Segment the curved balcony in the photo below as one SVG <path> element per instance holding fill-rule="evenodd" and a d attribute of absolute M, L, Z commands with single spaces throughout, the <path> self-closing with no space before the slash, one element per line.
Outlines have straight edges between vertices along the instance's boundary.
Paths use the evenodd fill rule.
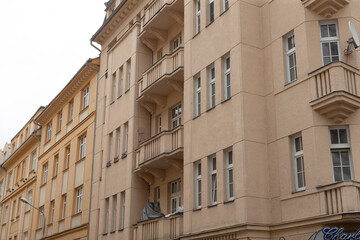
<path fill-rule="evenodd" d="M 360 79 L 359 70 L 344 63 L 340 62 L 334 62 L 323 67 L 311 73 L 310 72 L 311 95 L 313 100 L 310 102 L 310 106 L 316 111 L 337 123 L 341 123 L 345 119 L 357 110 L 360 106 L 360 94 L 359 83 Z"/>
<path fill-rule="evenodd" d="M 134 231 L 134 240 L 159 240 L 178 239 L 183 233 L 183 215 L 176 215 L 168 218 L 163 217 L 150 220 L 142 222 L 140 222 L 135 226 Z"/>

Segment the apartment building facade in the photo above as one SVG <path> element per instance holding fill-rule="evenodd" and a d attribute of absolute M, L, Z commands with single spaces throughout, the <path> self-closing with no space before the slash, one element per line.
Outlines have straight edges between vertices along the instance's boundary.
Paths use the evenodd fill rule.
<path fill-rule="evenodd" d="M 0 171 L 0 202 L 1 224 L 0 240 L 15 239 L 30 239 L 30 232 L 33 227 L 33 223 L 31 220 L 35 213 L 33 209 L 21 202 L 20 198 L 27 198 L 32 204 L 35 194 L 35 188 L 37 177 L 36 173 L 40 141 L 40 128 L 33 121 L 45 107 L 40 107 L 30 119 L 11 141 L 11 148 L 5 145 L 4 154 L 5 158 L 1 164 Z"/>
<path fill-rule="evenodd" d="M 69 82 L 56 97 L 52 100 L 34 121 L 41 126 L 41 141 L 39 146 L 38 165 L 38 179 L 35 184 L 36 194 L 33 198 L 33 205 L 39 209 L 31 218 L 33 226 L 31 230 L 31 239 L 86 239 L 88 231 L 90 195 L 91 186 L 90 182 L 92 166 L 92 154 L 94 134 L 97 82 L 97 78 L 99 66 L 99 58 L 87 60 Z"/>

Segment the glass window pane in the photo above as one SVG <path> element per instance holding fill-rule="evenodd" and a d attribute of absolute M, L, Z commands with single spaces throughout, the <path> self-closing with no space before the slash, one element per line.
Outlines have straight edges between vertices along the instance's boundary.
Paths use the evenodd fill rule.
<path fill-rule="evenodd" d="M 327 26 L 329 26 L 329 36 L 332 37 L 336 37 L 337 36 L 336 31 L 336 25 L 335 24 L 331 24 Z"/>
<path fill-rule="evenodd" d="M 290 54 L 292 55 L 289 55 L 289 67 L 292 68 L 295 64 L 294 58 L 294 54 Z"/>
<path fill-rule="evenodd" d="M 303 171 L 303 168 L 302 157 L 297 157 L 299 158 L 296 158 L 297 171 L 298 173 Z"/>
<path fill-rule="evenodd" d="M 332 130 L 330 130 L 331 144 L 337 144 L 339 143 L 338 138 L 338 130 L 336 129 Z"/>
<path fill-rule="evenodd" d="M 350 166 L 349 157 L 349 152 L 347 151 L 342 151 L 341 154 L 342 165 L 345 166 Z"/>
<path fill-rule="evenodd" d="M 339 129 L 340 143 L 348 143 L 347 134 L 347 133 L 346 129 Z"/>
<path fill-rule="evenodd" d="M 347 167 L 343 168 L 343 176 L 344 174 L 343 178 L 344 182 L 346 180 L 351 180 L 351 172 L 350 167 Z"/>
<path fill-rule="evenodd" d="M 322 43 L 323 56 L 330 56 L 330 48 L 329 50 L 330 46 L 329 48 L 329 43 Z"/>
<path fill-rule="evenodd" d="M 338 152 L 332 152 L 333 167 L 334 166 L 340 166 L 340 153 Z"/>
<path fill-rule="evenodd" d="M 302 137 L 298 137 L 296 138 L 295 139 L 295 148 L 296 152 L 298 152 L 302 150 Z"/>
<path fill-rule="evenodd" d="M 324 65 L 329 64 L 331 62 L 331 58 L 329 57 L 324 57 L 323 59 Z"/>
<path fill-rule="evenodd" d="M 296 75 L 295 68 L 291 68 L 290 71 L 290 80 L 293 81 L 296 79 Z"/>
<path fill-rule="evenodd" d="M 303 176 L 300 172 L 297 176 L 298 176 L 298 186 L 299 188 L 304 187 Z"/>
<path fill-rule="evenodd" d="M 339 57 L 337 56 L 333 56 L 331 60 L 333 62 L 339 61 Z"/>
<path fill-rule="evenodd" d="M 337 182 L 342 181 L 341 170 L 341 168 L 339 167 L 334 167 L 334 174 L 335 182 Z"/>
<path fill-rule="evenodd" d="M 322 25 L 320 26 L 321 30 L 321 36 L 322 38 L 327 37 L 328 37 L 328 32 L 327 25 Z"/>
<path fill-rule="evenodd" d="M 339 55 L 338 50 L 338 46 L 337 42 L 332 42 L 330 43 L 331 49 L 331 55 L 334 56 L 335 55 Z"/>

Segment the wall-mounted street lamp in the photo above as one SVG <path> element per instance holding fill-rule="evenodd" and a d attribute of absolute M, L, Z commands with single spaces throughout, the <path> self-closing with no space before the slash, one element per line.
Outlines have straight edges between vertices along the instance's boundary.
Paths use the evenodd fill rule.
<path fill-rule="evenodd" d="M 26 204 L 27 204 L 33 208 L 39 211 L 40 213 L 40 215 L 41 213 L 43 217 L 42 228 L 42 234 L 44 238 L 45 235 L 45 226 L 46 220 L 44 212 L 43 212 L 44 210 L 41 211 L 40 209 L 32 205 L 26 198 L 22 197 L 20 200 Z"/>

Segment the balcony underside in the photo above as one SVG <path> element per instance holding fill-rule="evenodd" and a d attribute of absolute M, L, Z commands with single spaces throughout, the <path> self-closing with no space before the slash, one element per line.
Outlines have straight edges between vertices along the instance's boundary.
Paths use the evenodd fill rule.
<path fill-rule="evenodd" d="M 359 108 L 360 108 L 360 97 L 351 94 L 344 91 L 336 91 L 338 92 L 333 92 L 318 99 L 310 103 L 311 106 L 314 110 L 335 122 L 336 123 L 340 123 L 347 118 Z"/>
<path fill-rule="evenodd" d="M 165 74 L 142 91 L 140 96 L 136 100 L 141 104 L 151 113 L 155 112 L 157 106 L 165 107 L 167 102 L 166 97 L 175 91 L 183 94 L 183 87 L 184 71 L 182 65 L 173 72 L 168 74 Z"/>

